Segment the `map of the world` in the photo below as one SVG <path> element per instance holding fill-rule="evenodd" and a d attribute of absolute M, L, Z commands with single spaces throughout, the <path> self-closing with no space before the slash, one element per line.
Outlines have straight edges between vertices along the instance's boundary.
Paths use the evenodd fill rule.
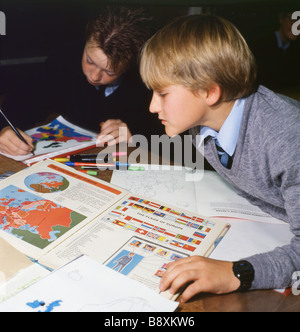
<path fill-rule="evenodd" d="M 25 185 L 30 189 L 40 193 L 56 193 L 62 191 L 63 191 L 69 187 L 69 182 L 62 176 L 54 173 L 44 172 L 39 172 L 41 173 L 36 173 L 29 176 L 25 179 Z"/>
<path fill-rule="evenodd" d="M 65 233 L 70 229 L 78 224 L 87 217 L 49 200 L 43 198 L 12 185 L 0 190 L 0 230 L 4 231 L 17 237 L 41 249 L 43 249 Z"/>

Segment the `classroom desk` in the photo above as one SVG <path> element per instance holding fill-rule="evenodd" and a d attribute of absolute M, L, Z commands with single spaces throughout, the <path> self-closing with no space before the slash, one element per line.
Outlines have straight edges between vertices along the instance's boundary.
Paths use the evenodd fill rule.
<path fill-rule="evenodd" d="M 223 295 L 201 294 L 191 300 L 178 308 L 178 312 L 300 312 L 300 295 L 295 297 L 292 293 L 288 295 L 284 295 L 271 290 L 265 290 L 261 291 L 253 291 L 245 293 L 234 293 Z M 0 174 L 9 171 L 17 172 L 27 167 L 20 162 L 16 162 L 0 155 Z M 110 182 L 112 171 L 103 171 L 99 173 L 98 177 L 105 181 Z M 100 149 L 93 149 L 87 153 L 98 153 Z"/>

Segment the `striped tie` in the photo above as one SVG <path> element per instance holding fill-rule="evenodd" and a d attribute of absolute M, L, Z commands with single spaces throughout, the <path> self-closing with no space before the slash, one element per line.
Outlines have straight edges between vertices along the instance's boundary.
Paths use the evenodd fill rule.
<path fill-rule="evenodd" d="M 229 169 L 231 169 L 233 160 L 233 158 L 226 153 L 222 148 L 219 143 L 217 139 L 215 139 L 216 146 L 219 158 L 223 166 Z"/>

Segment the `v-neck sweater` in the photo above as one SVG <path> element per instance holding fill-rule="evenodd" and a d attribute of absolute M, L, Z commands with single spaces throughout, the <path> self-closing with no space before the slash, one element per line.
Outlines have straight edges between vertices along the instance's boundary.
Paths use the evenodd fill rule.
<path fill-rule="evenodd" d="M 245 258 L 255 267 L 255 279 L 252 285 L 252 289 L 267 289 L 291 287 L 293 282 L 292 276 L 295 271 L 300 271 L 300 103 L 287 97 L 275 93 L 260 85 L 257 92 L 246 98 L 243 117 L 239 133 L 239 137 L 231 170 L 227 169 L 220 163 L 213 139 L 207 139 L 204 143 L 204 155 L 213 168 L 226 180 L 233 185 L 238 194 L 242 196 L 265 212 L 290 224 L 290 229 L 294 236 L 290 244 L 276 248 L 272 251 Z M 194 141 L 199 132 L 201 127 L 191 128 L 191 133 Z"/>

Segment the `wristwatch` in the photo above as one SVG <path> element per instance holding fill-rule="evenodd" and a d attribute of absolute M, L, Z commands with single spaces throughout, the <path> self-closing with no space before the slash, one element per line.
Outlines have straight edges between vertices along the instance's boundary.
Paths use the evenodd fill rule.
<path fill-rule="evenodd" d="M 252 264 L 247 261 L 243 261 L 233 262 L 233 271 L 235 276 L 240 280 L 241 284 L 238 290 L 236 291 L 244 292 L 250 289 L 254 280 L 255 274 L 254 268 L 253 268 Z"/>

